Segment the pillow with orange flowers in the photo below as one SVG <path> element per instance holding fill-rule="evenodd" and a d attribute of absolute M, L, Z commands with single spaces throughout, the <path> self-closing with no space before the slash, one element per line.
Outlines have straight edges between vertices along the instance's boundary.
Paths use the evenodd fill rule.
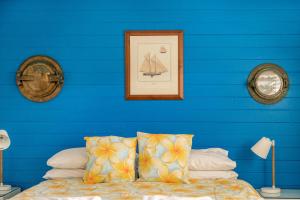
<path fill-rule="evenodd" d="M 106 182 L 129 182 L 135 180 L 135 166 L 136 148 L 137 138 L 126 138 L 114 136 L 108 136 L 106 137 L 85 137 L 86 143 L 86 148 L 88 156 L 88 162 L 86 166 L 85 174 L 83 179 L 85 184 L 92 184 Z"/>
<path fill-rule="evenodd" d="M 138 141 L 139 155 L 139 173 L 140 181 L 154 181 L 172 183 L 188 183 L 188 163 L 189 155 L 191 150 L 192 142 L 193 135 L 183 134 L 150 134 L 139 132 L 137 134 Z"/>

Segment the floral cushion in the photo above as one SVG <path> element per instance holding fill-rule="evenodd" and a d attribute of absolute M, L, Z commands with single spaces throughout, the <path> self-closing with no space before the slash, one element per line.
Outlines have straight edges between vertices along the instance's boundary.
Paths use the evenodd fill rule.
<path fill-rule="evenodd" d="M 140 181 L 157 181 L 171 183 L 188 183 L 188 160 L 191 149 L 193 135 L 179 134 L 180 135 L 164 134 L 149 134 L 141 132 L 138 132 L 139 162 L 139 173 Z"/>
<path fill-rule="evenodd" d="M 126 182 L 135 180 L 135 166 L 136 148 L 137 138 L 125 138 L 113 136 L 108 136 L 106 137 L 85 137 L 86 143 L 86 148 L 89 160 L 87 164 L 85 174 L 83 179 L 85 184 L 92 184 L 104 182 Z"/>

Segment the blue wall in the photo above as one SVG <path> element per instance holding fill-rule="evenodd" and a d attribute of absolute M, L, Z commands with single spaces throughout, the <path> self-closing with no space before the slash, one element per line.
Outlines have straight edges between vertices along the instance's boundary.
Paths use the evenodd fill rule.
<path fill-rule="evenodd" d="M 25 188 L 40 182 L 43 174 L 47 169 L 46 159 L 59 150 L 84 145 L 83 136 L 113 134 L 123 136 L 134 136 L 137 130 L 152 132 L 195 133 L 193 148 L 200 148 L 216 146 L 230 149 L 230 156 L 237 161 L 239 176 L 257 187 L 270 184 L 271 176 L 271 166 L 270 159 L 266 162 L 253 155 L 249 149 L 262 135 L 277 139 L 277 175 L 278 185 L 285 188 L 300 187 L 300 38 L 300 1 L 284 0 L 255 0 L 249 1 L 229 0 L 188 0 L 153 0 L 149 1 L 117 0 L 67 0 L 63 1 L 47 0 L 0 0 L 0 128 L 6 129 L 10 134 L 12 141 L 12 147 L 5 152 L 5 179 L 8 183 L 21 186 Z M 124 30 L 145 30 L 148 29 L 184 29 L 184 79 L 185 99 L 181 101 L 125 101 L 124 96 Z M 33 103 L 21 96 L 15 84 L 15 73 L 22 61 L 28 57 L 37 54 L 50 55 L 60 63 L 65 73 L 65 86 L 58 97 L 47 103 Z M 289 75 L 291 84 L 288 96 L 278 104 L 268 106 L 257 103 L 249 96 L 246 86 L 247 76 L 256 65 L 268 62 L 276 63 L 285 68 Z"/>

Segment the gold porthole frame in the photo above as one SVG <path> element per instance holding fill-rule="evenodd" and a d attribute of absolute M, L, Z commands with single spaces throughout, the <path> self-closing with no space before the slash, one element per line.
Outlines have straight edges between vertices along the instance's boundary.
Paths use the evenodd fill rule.
<path fill-rule="evenodd" d="M 289 85 L 289 80 L 288 75 L 283 68 L 282 68 L 278 65 L 270 63 L 267 63 L 259 65 L 257 67 L 253 69 L 248 78 L 248 90 L 251 96 L 258 102 L 264 104 L 273 104 L 278 102 L 284 98 L 287 94 Z M 263 87 L 267 88 L 263 90 L 267 90 L 270 89 L 266 87 L 272 87 L 272 89 L 276 91 L 277 92 L 272 91 L 270 92 L 275 94 L 267 94 L 263 93 L 261 89 L 259 87 Z M 261 78 L 262 75 L 268 73 L 273 75 L 273 79 L 272 79 L 271 75 L 270 77 L 263 77 L 264 79 Z M 264 82 L 262 83 L 266 85 L 263 85 L 259 86 L 258 81 Z M 270 86 L 270 81 L 272 81 L 273 80 L 273 81 Z M 263 81 L 260 80 L 262 79 Z"/>
<path fill-rule="evenodd" d="M 50 57 L 38 55 L 39 56 L 34 56 L 30 57 L 23 62 L 20 66 L 16 74 L 16 83 L 22 95 L 28 99 L 35 102 L 45 102 L 50 100 L 57 96 L 60 92 L 63 86 L 64 82 L 64 77 L 63 72 L 60 66 L 57 61 Z"/>

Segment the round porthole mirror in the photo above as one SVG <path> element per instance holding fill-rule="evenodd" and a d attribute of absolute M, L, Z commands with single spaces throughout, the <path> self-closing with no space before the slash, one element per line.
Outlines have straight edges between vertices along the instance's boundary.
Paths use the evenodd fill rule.
<path fill-rule="evenodd" d="M 273 64 L 261 64 L 254 69 L 250 74 L 248 78 L 248 89 L 251 96 L 257 101 L 264 104 L 272 104 L 277 102 L 281 100 L 287 93 L 289 83 L 287 74 L 282 68 L 277 65 Z"/>

